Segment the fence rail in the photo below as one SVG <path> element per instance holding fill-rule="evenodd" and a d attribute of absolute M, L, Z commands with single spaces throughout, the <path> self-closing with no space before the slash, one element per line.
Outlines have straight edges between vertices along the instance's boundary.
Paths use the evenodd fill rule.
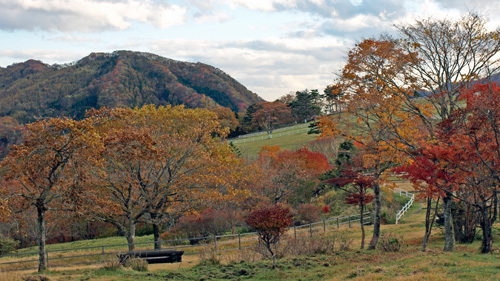
<path fill-rule="evenodd" d="M 238 234 L 222 235 L 159 241 L 159 248 L 175 250 L 184 250 L 184 255 L 196 255 L 208 247 L 213 247 L 217 252 L 238 251 L 256 246 L 258 240 L 258 236 L 256 232 Z M 121 253 L 127 252 L 129 244 L 117 244 L 52 250 L 48 250 L 46 258 L 48 268 L 63 267 L 78 265 L 87 265 L 103 263 L 114 258 Z M 331 231 L 345 225 L 351 228 L 354 223 L 360 221 L 360 215 L 352 215 L 350 216 L 336 217 L 313 223 L 289 227 L 286 234 L 295 238 L 306 235 L 312 237 L 316 234 Z M 38 252 L 31 252 L 29 253 L 8 254 L 0 256 L 0 272 L 7 271 L 30 270 L 34 270 L 38 268 Z M 154 248 L 155 242 L 149 242 L 133 243 L 137 250 L 150 250 Z M 364 220 L 368 223 L 372 223 L 372 216 L 370 212 L 363 213 Z M 191 241 L 200 241 L 193 245 Z"/>
<path fill-rule="evenodd" d="M 402 207 L 402 208 L 396 215 L 396 219 L 395 224 L 399 224 L 398 223 L 401 218 L 408 210 L 412 205 L 414 201 L 415 195 L 416 194 L 406 191 L 402 190 L 398 188 L 397 188 L 392 191 L 395 193 L 399 193 L 400 196 L 404 196 L 411 199 Z"/>

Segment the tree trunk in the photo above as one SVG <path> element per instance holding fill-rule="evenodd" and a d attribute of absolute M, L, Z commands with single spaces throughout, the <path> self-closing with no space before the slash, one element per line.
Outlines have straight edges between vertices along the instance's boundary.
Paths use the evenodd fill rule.
<path fill-rule="evenodd" d="M 364 206 L 362 203 L 360 206 L 361 213 L 360 214 L 360 221 L 362 234 L 361 245 L 361 249 L 364 249 L 365 237 L 364 221 L 363 218 Z"/>
<path fill-rule="evenodd" d="M 443 197 L 444 209 L 444 220 L 445 236 L 445 240 L 444 251 L 446 251 L 453 252 L 454 250 L 455 240 L 453 226 L 451 211 L 451 207 L 453 203 L 453 199 L 450 193 L 448 192 L 447 192 L 445 197 Z"/>
<path fill-rule="evenodd" d="M 376 182 L 373 186 L 374 196 L 374 208 L 373 227 L 374 229 L 372 238 L 368 247 L 369 251 L 371 249 L 375 249 L 379 238 L 380 236 L 380 230 L 381 210 L 380 189 L 379 185 Z"/>
<path fill-rule="evenodd" d="M 131 251 L 135 250 L 135 221 L 131 220 L 130 220 L 129 224 L 129 228 L 127 232 L 126 231 L 126 235 L 129 251 Z"/>
<path fill-rule="evenodd" d="M 45 213 L 47 209 L 45 208 L 44 204 L 38 204 L 37 202 L 37 208 L 38 218 L 37 216 L 38 224 L 38 233 L 39 255 L 39 261 L 38 272 L 42 272 L 46 270 L 47 269 L 46 250 L 46 228 Z"/>
<path fill-rule="evenodd" d="M 435 216 L 436 217 L 439 204 L 439 198 L 438 198 L 432 219 L 431 218 L 430 213 L 431 215 L 432 203 L 432 198 L 428 198 L 427 202 L 426 221 L 425 229 L 425 233 L 422 246 L 422 251 L 425 252 L 432 230 L 433 224 L 435 220 Z"/>
<path fill-rule="evenodd" d="M 160 225 L 157 220 L 158 216 L 156 213 L 151 212 L 150 215 L 152 224 L 154 239 L 154 249 L 157 250 L 161 250 L 160 233 L 161 230 Z"/>
<path fill-rule="evenodd" d="M 490 253 L 492 249 L 492 230 L 490 216 L 488 210 L 488 209 L 485 203 L 482 204 L 481 215 L 482 217 L 481 222 L 481 226 L 483 234 L 482 239 L 482 243 L 481 252 L 484 253 Z"/>
<path fill-rule="evenodd" d="M 155 223 L 151 226 L 153 226 L 154 243 L 154 249 L 161 250 L 161 244 L 160 239 L 161 241 L 160 234 L 160 225 Z"/>

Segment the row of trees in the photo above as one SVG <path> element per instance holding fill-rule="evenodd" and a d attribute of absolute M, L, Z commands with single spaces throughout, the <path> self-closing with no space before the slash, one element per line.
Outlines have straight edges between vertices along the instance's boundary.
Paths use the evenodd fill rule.
<path fill-rule="evenodd" d="M 492 243 L 491 226 L 497 217 L 498 167 L 500 156 L 498 134 L 500 112 L 498 108 L 499 88 L 489 80 L 498 68 L 500 44 L 500 30 L 489 31 L 486 27 L 486 19 L 474 14 L 470 14 L 457 21 L 424 19 L 412 25 L 397 25 L 400 34 L 398 38 L 383 36 L 377 39 L 366 39 L 359 43 L 349 52 L 347 61 L 336 83 L 330 87 L 340 94 L 344 113 L 321 118 L 320 126 L 323 136 L 342 135 L 354 141 L 363 151 L 363 164 L 364 174 L 372 176 L 375 206 L 374 235 L 369 248 L 374 248 L 380 232 L 380 190 L 389 171 L 399 172 L 414 183 L 422 198 L 427 198 L 426 232 L 423 247 L 424 251 L 430 235 L 433 218 L 431 210 L 433 199 L 443 201 L 445 236 L 444 251 L 453 251 L 456 237 L 468 237 L 470 242 L 474 235 L 473 231 L 478 221 L 483 231 L 482 253 L 491 252 Z M 487 78 L 479 81 L 482 76 Z"/>
<path fill-rule="evenodd" d="M 209 208 L 218 211 L 224 211 L 234 232 L 235 222 L 242 219 L 244 213 L 261 204 L 272 203 L 286 204 L 295 208 L 309 202 L 312 197 L 318 194 L 319 175 L 331 169 L 328 159 L 321 153 L 311 151 L 305 148 L 293 152 L 274 147 L 265 147 L 256 161 L 246 161 L 237 157 L 224 139 L 229 130 L 223 110 L 214 112 L 204 109 L 186 109 L 182 106 L 172 107 L 157 107 L 150 105 L 135 109 L 123 108 L 91 110 L 83 120 L 64 118 L 45 119 L 26 125 L 23 143 L 13 146 L 9 154 L 0 164 L 1 180 L 1 218 L 16 220 L 23 227 L 24 220 L 32 213 L 37 219 L 37 233 L 39 249 L 39 271 L 46 269 L 46 245 L 48 225 L 61 224 L 59 220 L 80 219 L 111 224 L 125 236 L 129 244 L 129 249 L 133 251 L 137 224 L 147 224 L 152 226 L 155 242 L 159 241 L 166 223 L 172 224 L 184 215 L 195 215 Z"/>

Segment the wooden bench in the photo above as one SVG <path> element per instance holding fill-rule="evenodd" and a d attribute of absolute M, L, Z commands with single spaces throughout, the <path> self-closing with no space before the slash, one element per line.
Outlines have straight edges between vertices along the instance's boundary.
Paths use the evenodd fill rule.
<path fill-rule="evenodd" d="M 125 265 L 126 261 L 131 258 L 140 258 L 146 260 L 148 264 L 159 263 L 168 263 L 181 262 L 182 254 L 183 256 L 184 251 L 166 250 L 149 250 L 145 251 L 130 251 L 126 253 L 117 255 L 122 265 Z"/>

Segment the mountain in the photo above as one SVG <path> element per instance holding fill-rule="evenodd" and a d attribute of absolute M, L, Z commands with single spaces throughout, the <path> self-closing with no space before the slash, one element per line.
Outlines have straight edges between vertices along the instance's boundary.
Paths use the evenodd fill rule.
<path fill-rule="evenodd" d="M 243 111 L 252 104 L 263 100 L 259 96 L 249 90 L 221 70 L 207 64 L 183 62 L 148 53 L 127 51 L 118 51 L 111 53 L 93 53 L 74 63 L 62 65 L 49 65 L 37 60 L 30 60 L 0 69 L 0 117 L 11 117 L 21 124 L 34 121 L 38 118 L 66 116 L 82 119 L 86 110 L 90 108 L 126 106 L 133 107 L 149 104 L 163 105 L 170 104 L 175 105 L 184 104 L 189 108 L 212 108 L 218 105 L 228 107 L 234 111 Z"/>

